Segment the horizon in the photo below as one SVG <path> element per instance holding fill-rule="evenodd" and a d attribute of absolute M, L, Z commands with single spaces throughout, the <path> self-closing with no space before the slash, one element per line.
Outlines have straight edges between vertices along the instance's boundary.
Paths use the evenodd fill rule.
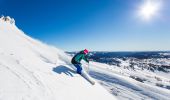
<path fill-rule="evenodd" d="M 0 0 L 0 7 L 1 5 L 0 14 L 3 15 L 13 17 L 16 21 L 16 25 L 21 29 L 28 35 L 50 45 L 52 45 L 65 51 L 79 51 L 86 48 L 90 51 L 98 51 L 125 52 L 158 51 L 170 51 L 169 43 L 170 45 L 170 29 L 170 18 L 170 11 L 169 7 L 170 1 L 164 0 L 129 0 L 125 1 L 121 0 L 84 0 L 80 1 L 74 0 L 66 0 L 62 1 L 56 0 L 45 0 L 43 1 L 39 0 L 33 1 L 35 0 Z"/>
<path fill-rule="evenodd" d="M 166 51 L 163 50 L 161 51 L 88 51 L 91 52 L 168 52 L 169 54 L 170 50 L 164 50 Z M 78 51 L 64 51 L 67 52 L 72 53 L 73 52 L 77 52 L 82 51 L 80 50 Z"/>

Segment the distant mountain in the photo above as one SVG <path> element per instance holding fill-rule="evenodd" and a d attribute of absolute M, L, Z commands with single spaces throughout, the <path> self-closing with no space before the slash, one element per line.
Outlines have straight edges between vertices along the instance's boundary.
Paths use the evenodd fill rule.
<path fill-rule="evenodd" d="M 152 51 L 154 52 L 148 51 L 150 52 L 91 52 L 90 56 L 88 57 L 94 61 L 102 63 L 105 63 L 111 65 L 115 65 L 119 67 L 133 68 L 134 69 L 136 67 L 143 69 L 143 70 L 146 69 L 153 71 L 158 70 L 158 71 L 169 72 L 170 70 L 170 51 Z M 67 52 L 70 54 L 75 54 L 75 52 Z"/>

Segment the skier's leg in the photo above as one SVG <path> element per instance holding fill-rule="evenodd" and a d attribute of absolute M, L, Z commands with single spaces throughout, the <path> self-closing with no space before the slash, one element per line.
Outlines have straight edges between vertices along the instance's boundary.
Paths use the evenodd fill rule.
<path fill-rule="evenodd" d="M 81 75 L 83 77 L 93 85 L 95 84 L 95 81 L 85 72 L 86 71 L 82 69 L 81 64 L 74 64 L 74 65 L 77 69 L 77 73 Z"/>
<path fill-rule="evenodd" d="M 82 76 L 93 85 L 95 84 L 95 82 L 93 78 L 91 78 L 85 70 L 82 70 L 81 75 Z"/>
<path fill-rule="evenodd" d="M 76 64 L 74 65 L 77 69 L 77 73 L 80 74 L 81 74 L 82 70 L 81 64 Z"/>

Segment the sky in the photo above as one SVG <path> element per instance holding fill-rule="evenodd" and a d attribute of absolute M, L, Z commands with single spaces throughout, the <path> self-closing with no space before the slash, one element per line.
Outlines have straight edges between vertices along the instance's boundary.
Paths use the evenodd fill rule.
<path fill-rule="evenodd" d="M 0 14 L 5 16 L 9 16 L 14 18 L 16 22 L 17 27 L 22 30 L 28 35 L 41 41 L 48 44 L 53 45 L 66 51 L 76 51 L 81 50 L 86 48 L 91 51 L 153 51 L 170 50 L 170 12 L 170 0 L 0 0 Z"/>

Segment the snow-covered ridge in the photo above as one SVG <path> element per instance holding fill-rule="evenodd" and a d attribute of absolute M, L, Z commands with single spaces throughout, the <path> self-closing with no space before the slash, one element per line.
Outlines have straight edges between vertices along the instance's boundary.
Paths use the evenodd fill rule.
<path fill-rule="evenodd" d="M 14 18 L 12 18 L 8 16 L 4 17 L 3 14 L 0 18 L 0 21 L 5 21 L 3 22 L 9 23 L 15 25 L 15 21 Z"/>
<path fill-rule="evenodd" d="M 66 55 L 63 51 L 52 46 L 47 45 L 41 42 L 30 37 L 25 34 L 15 26 L 15 22 L 12 18 L 8 17 L 1 17 L 0 20 L 0 100 L 115 100 L 114 96 L 107 92 L 103 87 L 98 84 L 96 84 L 93 86 L 78 74 L 76 74 L 74 70 L 70 64 L 70 57 Z"/>

